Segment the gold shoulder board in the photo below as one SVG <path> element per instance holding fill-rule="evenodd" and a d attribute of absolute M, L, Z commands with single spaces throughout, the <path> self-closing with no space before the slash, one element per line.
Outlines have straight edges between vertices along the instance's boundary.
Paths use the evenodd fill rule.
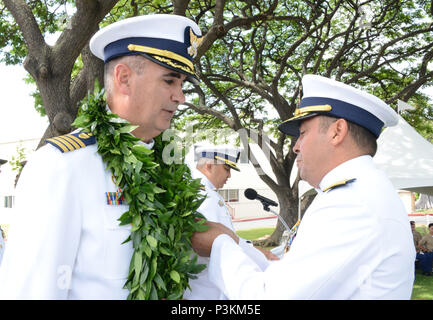
<path fill-rule="evenodd" d="M 52 138 L 44 140 L 49 143 L 58 149 L 63 153 L 76 150 L 96 143 L 96 138 L 93 134 L 89 133 L 78 132 Z"/>

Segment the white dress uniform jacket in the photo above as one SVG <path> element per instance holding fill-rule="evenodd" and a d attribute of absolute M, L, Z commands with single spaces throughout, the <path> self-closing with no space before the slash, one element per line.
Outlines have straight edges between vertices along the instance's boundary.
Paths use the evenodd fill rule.
<path fill-rule="evenodd" d="M 207 196 L 198 211 L 205 216 L 207 220 L 220 223 L 232 230 L 235 231 L 230 214 L 226 206 L 223 198 L 216 190 L 215 186 L 209 181 L 207 177 L 195 168 L 191 170 L 193 178 L 196 179 L 200 178 L 205 190 L 201 192 Z M 191 279 L 189 283 L 191 290 L 187 289 L 184 294 L 184 299 L 193 300 L 220 300 L 227 299 L 220 289 L 208 280 L 208 270 L 206 269 L 199 274 L 197 279 Z M 249 258 L 254 260 L 261 270 L 266 268 L 269 263 L 264 254 L 255 248 L 253 246 L 250 241 L 240 238 L 239 241 L 239 245 L 241 249 Z M 198 257 L 198 263 L 207 265 L 209 262 L 209 258 L 202 257 Z"/>
<path fill-rule="evenodd" d="M 0 233 L 0 265 L 1 267 L 2 259 L 4 254 L 5 248 L 5 242 L 1 233 L 1 230 Z"/>
<path fill-rule="evenodd" d="M 209 278 L 231 299 L 410 299 L 413 284 L 415 252 L 408 218 L 402 203 L 394 188 L 386 176 L 376 168 L 370 156 L 362 156 L 346 162 L 329 172 L 321 181 L 317 196 L 305 214 L 290 250 L 280 261 L 275 261 L 263 272 L 247 257 L 228 235 L 220 235 L 213 243 L 209 267 Z M 357 179 L 352 182 L 344 184 L 338 183 L 347 179 Z M 326 189 L 336 183 L 337 187 Z"/>
<path fill-rule="evenodd" d="M 97 152 L 97 143 L 77 150 L 63 153 L 51 145 L 46 145 L 36 152 L 24 168 L 17 187 L 16 208 L 16 218 L 11 226 L 8 247 L 0 271 L 0 299 L 126 299 L 129 290 L 123 289 L 128 273 L 129 265 L 133 251 L 131 242 L 121 244 L 130 235 L 130 226 L 119 226 L 119 217 L 129 209 L 127 205 L 109 205 L 105 193 L 117 191 L 110 172 Z"/>

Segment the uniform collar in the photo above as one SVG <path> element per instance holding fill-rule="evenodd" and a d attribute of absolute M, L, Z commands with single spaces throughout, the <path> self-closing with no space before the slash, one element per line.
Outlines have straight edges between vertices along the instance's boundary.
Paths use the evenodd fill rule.
<path fill-rule="evenodd" d="M 339 182 L 347 179 L 351 179 L 355 178 L 358 174 L 358 167 L 364 167 L 365 165 L 374 166 L 372 159 L 372 157 L 368 155 L 364 155 L 347 161 L 341 164 L 326 174 L 323 178 L 319 185 L 319 190 L 322 191 L 330 186 Z"/>
<path fill-rule="evenodd" d="M 154 143 L 154 139 L 153 139 L 148 143 L 146 143 L 140 140 L 139 142 L 138 140 L 138 143 L 143 145 L 148 149 L 152 149 L 154 145 L 155 141 Z"/>

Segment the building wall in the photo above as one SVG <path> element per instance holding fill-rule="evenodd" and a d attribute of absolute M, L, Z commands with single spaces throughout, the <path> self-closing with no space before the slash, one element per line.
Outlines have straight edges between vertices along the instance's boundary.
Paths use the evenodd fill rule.
<path fill-rule="evenodd" d="M 409 214 L 415 211 L 415 208 L 413 207 L 412 192 L 404 190 L 399 190 L 398 193 L 403 203 L 407 213 Z"/>

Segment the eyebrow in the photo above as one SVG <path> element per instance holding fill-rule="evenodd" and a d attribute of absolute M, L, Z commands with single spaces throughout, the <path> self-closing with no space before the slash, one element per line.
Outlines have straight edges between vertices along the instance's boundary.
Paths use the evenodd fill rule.
<path fill-rule="evenodd" d="M 170 72 L 165 74 L 162 76 L 174 77 L 180 79 L 181 77 L 180 73 L 174 72 Z"/>

